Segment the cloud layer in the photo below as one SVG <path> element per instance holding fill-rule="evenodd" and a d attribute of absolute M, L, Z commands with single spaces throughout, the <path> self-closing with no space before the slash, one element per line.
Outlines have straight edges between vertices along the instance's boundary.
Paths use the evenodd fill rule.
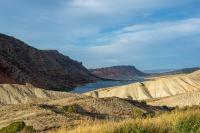
<path fill-rule="evenodd" d="M 1 32 L 15 36 L 38 48 L 45 49 L 58 49 L 63 53 L 83 62 L 88 67 L 98 67 L 125 64 L 136 65 L 143 69 L 185 67 L 200 65 L 198 52 L 200 49 L 200 40 L 198 36 L 200 35 L 200 7 L 199 9 L 200 1 L 196 0 L 122 0 L 61 0 L 57 1 L 53 0 L 45 0 L 41 1 L 29 0 L 7 0 L 5 1 L 0 1 L 0 15 L 1 19 L 0 24 Z"/>
<path fill-rule="evenodd" d="M 156 59 L 158 64 L 160 59 L 161 63 L 165 60 L 171 60 L 172 63 L 175 59 L 179 57 L 180 59 L 175 62 L 181 62 L 186 59 L 191 60 L 190 58 L 195 61 L 199 60 L 197 52 L 200 48 L 200 38 L 199 40 L 200 32 L 200 18 L 191 18 L 193 19 L 188 19 L 176 21 L 161 22 L 155 23 L 149 23 L 141 25 L 136 25 L 125 27 L 117 31 L 110 33 L 110 39 L 106 35 L 105 38 L 110 41 L 106 44 L 97 46 L 93 46 L 84 48 L 80 48 L 75 46 L 73 47 L 68 47 L 67 51 L 74 53 L 78 52 L 83 54 L 82 58 L 83 57 L 91 57 L 91 66 L 95 66 L 98 67 L 101 63 L 102 65 L 107 64 L 111 65 L 114 64 L 129 64 L 130 60 L 143 63 L 148 61 L 150 63 L 155 61 Z M 154 67 L 154 65 L 148 65 L 150 66 Z M 101 38 L 104 40 L 104 37 Z M 170 67 L 170 63 L 168 67 Z M 180 57 L 183 56 L 184 58 Z"/>

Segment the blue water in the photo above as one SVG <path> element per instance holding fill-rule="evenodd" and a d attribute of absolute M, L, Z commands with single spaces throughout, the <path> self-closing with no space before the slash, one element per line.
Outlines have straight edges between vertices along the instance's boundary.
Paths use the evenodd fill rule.
<path fill-rule="evenodd" d="M 90 83 L 84 86 L 82 86 L 74 88 L 75 89 L 71 92 L 78 93 L 84 93 L 90 91 L 91 91 L 102 88 L 109 87 L 124 85 L 136 82 L 137 81 L 99 81 L 101 82 L 94 83 Z"/>

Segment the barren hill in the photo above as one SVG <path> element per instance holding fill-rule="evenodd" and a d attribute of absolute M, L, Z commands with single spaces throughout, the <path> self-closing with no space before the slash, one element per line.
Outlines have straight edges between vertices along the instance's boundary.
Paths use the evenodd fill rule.
<path fill-rule="evenodd" d="M 154 99 L 147 102 L 149 104 L 155 106 L 165 106 L 163 105 L 167 106 L 172 107 L 178 106 L 180 107 L 189 106 L 196 105 L 200 105 L 200 91 L 198 92 L 190 92 L 176 95 L 162 98 Z"/>
<path fill-rule="evenodd" d="M 102 68 L 92 69 L 90 70 L 93 74 L 98 76 L 99 77 L 110 79 L 125 80 L 133 79 L 135 77 L 140 76 L 144 76 L 148 75 L 143 72 L 137 69 L 136 67 L 132 66 L 114 66 L 112 67 L 108 67 Z"/>
<path fill-rule="evenodd" d="M 103 119 L 116 119 L 133 118 L 137 116 L 138 110 L 140 115 L 153 114 L 162 111 L 169 110 L 165 108 L 150 106 L 140 102 L 117 98 L 105 98 L 101 99 L 89 97 L 87 96 L 69 93 L 44 90 L 39 88 L 36 88 L 30 85 L 22 85 L 2 84 L 0 87 L 0 101 L 3 105 L 0 105 L 0 129 L 15 121 L 24 121 L 28 125 L 33 126 L 37 132 L 45 132 L 49 131 L 54 130 L 62 126 L 72 126 L 76 125 L 80 123 L 84 120 L 86 121 L 90 119 L 94 120 Z M 71 107 L 71 110 L 67 111 L 64 107 Z"/>
<path fill-rule="evenodd" d="M 67 56 L 62 55 L 58 51 L 54 50 L 39 50 L 28 45 L 24 42 L 13 37 L 2 34 L 0 34 L 0 83 L 12 83 L 21 84 L 30 83 L 35 86 L 47 89 L 56 90 L 69 90 L 73 87 L 87 83 L 94 82 L 97 80 L 96 76 L 92 75 L 81 63 L 71 59 Z"/>
<path fill-rule="evenodd" d="M 190 74 L 191 79 L 192 78 L 198 80 L 200 79 L 200 70 L 197 71 Z"/>
<path fill-rule="evenodd" d="M 29 103 L 33 103 L 42 101 L 46 101 L 55 99 L 59 99 L 69 97 L 72 95 L 75 96 L 79 96 L 75 94 L 66 93 L 64 92 L 50 91 L 38 88 L 35 87 L 29 84 L 24 85 L 12 84 L 0 84 L 0 105 L 15 104 L 19 104 L 24 103 L 22 104 Z"/>
<path fill-rule="evenodd" d="M 200 78 L 194 78 L 198 76 L 200 72 L 200 71 L 199 71 L 192 74 L 184 75 L 176 75 L 166 76 L 154 78 L 149 81 L 147 81 L 140 83 L 140 82 L 122 86 L 106 88 L 97 90 L 91 92 L 85 93 L 87 95 L 100 98 L 103 97 L 112 97 L 114 96 L 122 98 L 131 98 L 135 100 L 142 100 L 153 99 L 157 98 L 168 97 L 191 92 L 200 92 Z"/>

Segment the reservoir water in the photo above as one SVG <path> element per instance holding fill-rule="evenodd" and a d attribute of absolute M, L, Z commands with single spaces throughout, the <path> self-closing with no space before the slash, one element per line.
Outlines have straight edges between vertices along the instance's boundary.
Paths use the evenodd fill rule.
<path fill-rule="evenodd" d="M 99 82 L 86 84 L 85 86 L 82 86 L 74 88 L 75 89 L 71 92 L 78 93 L 84 93 L 90 91 L 96 90 L 97 89 L 109 87 L 118 86 L 124 85 L 136 82 L 139 82 L 137 81 L 101 81 Z"/>

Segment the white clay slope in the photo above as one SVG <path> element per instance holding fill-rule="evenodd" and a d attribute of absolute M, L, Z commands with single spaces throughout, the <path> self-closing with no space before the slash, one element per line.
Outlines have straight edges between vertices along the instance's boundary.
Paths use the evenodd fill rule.
<path fill-rule="evenodd" d="M 192 78 L 198 80 L 200 80 L 200 70 L 197 71 L 190 74 L 188 75 Z"/>
<path fill-rule="evenodd" d="M 192 92 L 181 94 L 180 94 L 173 96 L 163 98 L 155 100 L 154 100 L 147 102 L 149 104 L 155 106 L 169 106 L 173 107 L 177 106 L 181 107 L 188 106 L 196 105 L 200 105 L 200 91 L 198 92 Z"/>
<path fill-rule="evenodd" d="M 172 96 L 179 94 L 187 93 L 189 92 L 200 91 L 200 81 L 198 78 L 194 78 L 194 75 L 198 75 L 200 72 L 196 73 L 198 74 L 191 74 L 193 75 L 191 78 L 191 75 L 180 75 L 161 77 L 155 78 L 150 81 L 148 81 L 141 83 L 135 83 L 122 86 L 112 87 L 107 88 L 85 93 L 87 95 L 94 97 L 100 97 L 98 98 L 107 97 L 112 97 L 114 96 L 122 98 L 131 98 L 135 100 L 143 100 L 157 98 Z"/>
<path fill-rule="evenodd" d="M 34 102 L 42 100 L 46 100 L 62 98 L 66 97 L 73 94 L 62 92 L 51 91 L 40 89 L 41 88 L 36 88 L 32 86 L 28 85 L 24 85 L 6 84 L 0 84 L 0 105 L 8 104 L 12 104 L 25 103 Z"/>

